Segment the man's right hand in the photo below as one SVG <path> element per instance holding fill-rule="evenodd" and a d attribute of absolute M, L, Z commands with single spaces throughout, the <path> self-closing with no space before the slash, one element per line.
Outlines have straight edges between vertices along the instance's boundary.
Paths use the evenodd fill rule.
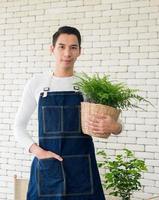
<path fill-rule="evenodd" d="M 29 150 L 29 152 L 33 153 L 38 159 L 39 159 L 54 158 L 60 161 L 64 160 L 63 159 L 62 157 L 55 153 L 50 151 L 47 151 L 43 149 L 36 144 L 34 142 L 33 146 L 32 144 Z"/>

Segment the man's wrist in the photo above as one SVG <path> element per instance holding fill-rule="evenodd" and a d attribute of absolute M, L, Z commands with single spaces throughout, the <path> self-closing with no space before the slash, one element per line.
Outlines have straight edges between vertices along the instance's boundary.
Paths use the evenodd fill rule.
<path fill-rule="evenodd" d="M 33 143 L 35 144 L 32 144 L 29 150 L 29 152 L 35 155 L 37 155 L 41 149 L 37 144 L 38 143 Z"/>

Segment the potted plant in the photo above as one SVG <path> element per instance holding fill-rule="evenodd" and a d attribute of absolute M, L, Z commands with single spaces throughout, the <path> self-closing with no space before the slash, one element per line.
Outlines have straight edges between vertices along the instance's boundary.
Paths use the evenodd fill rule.
<path fill-rule="evenodd" d="M 75 76 L 79 79 L 73 84 L 83 93 L 84 97 L 84 102 L 81 102 L 81 119 L 82 129 L 85 134 L 88 134 L 93 136 L 102 137 L 106 137 L 106 134 L 102 133 L 97 135 L 90 132 L 88 128 L 86 120 L 90 114 L 94 114 L 97 113 L 105 115 L 107 114 L 109 115 L 116 120 L 117 120 L 121 111 L 121 110 L 135 107 L 138 108 L 140 107 L 136 104 L 142 101 L 149 102 L 144 98 L 135 93 L 139 90 L 135 89 L 131 89 L 126 86 L 126 84 L 118 82 L 113 82 L 109 80 L 108 76 L 104 74 L 101 78 L 98 73 L 94 74 L 92 77 L 83 72 L 81 75 L 77 75 Z"/>
<path fill-rule="evenodd" d="M 140 181 L 141 175 L 142 172 L 147 171 L 147 168 L 144 161 L 139 159 L 134 156 L 133 152 L 127 149 L 124 149 L 124 153 L 122 154 L 116 155 L 114 160 L 111 160 L 104 151 L 99 151 L 98 150 L 97 155 L 101 155 L 103 159 L 103 161 L 98 162 L 98 167 L 101 167 L 106 169 L 106 173 L 102 175 L 104 179 L 103 186 L 106 190 L 111 189 L 111 192 L 108 194 L 117 197 L 121 197 L 122 200 L 130 200 L 130 198 L 133 192 L 141 189 L 141 185 Z"/>

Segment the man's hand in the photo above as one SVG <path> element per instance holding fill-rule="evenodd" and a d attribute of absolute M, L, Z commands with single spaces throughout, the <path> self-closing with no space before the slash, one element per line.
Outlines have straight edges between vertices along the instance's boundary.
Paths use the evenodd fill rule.
<path fill-rule="evenodd" d="M 31 145 L 30 149 L 28 150 L 32 153 L 39 159 L 54 158 L 60 161 L 64 160 L 63 159 L 62 157 L 55 153 L 50 151 L 47 151 L 43 149 L 36 144 L 32 144 L 34 145 Z"/>
<path fill-rule="evenodd" d="M 120 133 L 122 129 L 122 125 L 114 120 L 111 116 L 107 115 L 96 114 L 94 115 L 90 115 L 88 121 L 87 120 L 88 126 L 89 131 L 90 131 L 95 134 L 99 134 L 104 133 L 105 136 L 106 134 L 108 138 L 112 132 L 114 134 L 118 134 Z"/>

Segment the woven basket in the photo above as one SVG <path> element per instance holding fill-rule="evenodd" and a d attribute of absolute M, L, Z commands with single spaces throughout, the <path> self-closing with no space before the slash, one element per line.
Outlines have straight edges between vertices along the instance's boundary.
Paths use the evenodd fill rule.
<path fill-rule="evenodd" d="M 100 134 L 96 134 L 89 131 L 87 124 L 87 120 L 89 115 L 95 114 L 110 115 L 116 122 L 118 118 L 121 111 L 121 110 L 116 109 L 112 107 L 100 104 L 91 103 L 87 102 L 81 102 L 81 121 L 82 129 L 83 133 L 89 135 L 97 137 L 106 138 L 107 138 L 107 134 L 102 133 Z"/>

